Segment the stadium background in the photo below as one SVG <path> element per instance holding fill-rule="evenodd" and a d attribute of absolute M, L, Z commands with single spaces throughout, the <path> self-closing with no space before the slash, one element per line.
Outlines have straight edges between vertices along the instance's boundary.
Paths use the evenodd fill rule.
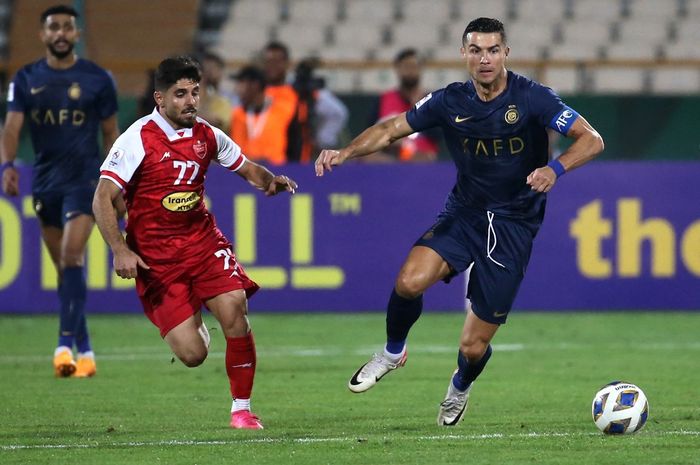
<path fill-rule="evenodd" d="M 500 17 L 505 22 L 511 48 L 510 68 L 551 85 L 605 136 L 606 150 L 596 163 L 567 176 L 550 195 L 548 213 L 516 308 L 544 310 L 603 309 L 698 309 L 700 298 L 700 188 L 695 180 L 700 178 L 698 127 L 700 119 L 700 0 L 498 0 L 486 2 L 467 0 L 152 0 L 85 0 L 72 2 L 81 13 L 82 40 L 77 51 L 113 72 L 120 95 L 120 126 L 123 131 L 137 117 L 135 104 L 147 85 L 147 71 L 166 55 L 209 49 L 223 55 L 231 72 L 250 61 L 267 41 L 276 38 L 289 44 L 293 60 L 319 55 L 323 64 L 316 72 L 350 109 L 350 120 L 342 138 L 346 141 L 366 127 L 371 105 L 378 92 L 395 86 L 391 61 L 398 49 L 412 45 L 428 58 L 423 81 L 426 88 L 438 88 L 466 76 L 458 55 L 461 33 L 468 19 L 482 15 Z M 451 164 L 443 154 L 438 164 L 415 166 L 355 166 L 334 172 L 332 177 L 316 180 L 309 165 L 288 167 L 302 187 L 295 200 L 266 200 L 214 169 L 208 182 L 209 201 L 223 231 L 233 237 L 241 260 L 266 289 L 252 304 L 257 311 L 381 310 L 403 256 L 414 239 L 430 224 L 452 182 Z M 28 199 L 31 146 L 25 133 L 19 155 L 26 164 L 20 199 L 0 198 L 0 312 L 53 312 L 56 278 L 41 242 Z M 0 38 L 5 82 L 21 66 L 43 55 L 43 47 L 36 38 L 38 13 L 56 1 L 0 0 Z M 89 311 L 141 311 L 129 284 L 114 278 L 105 246 L 95 230 L 88 254 Z M 464 283 L 436 287 L 427 297 L 428 310 L 463 310 Z"/>

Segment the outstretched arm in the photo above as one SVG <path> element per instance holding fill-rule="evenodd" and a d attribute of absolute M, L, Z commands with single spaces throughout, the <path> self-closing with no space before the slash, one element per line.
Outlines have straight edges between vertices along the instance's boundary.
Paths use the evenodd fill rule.
<path fill-rule="evenodd" d="M 341 165 L 345 160 L 364 156 L 384 149 L 397 140 L 413 133 L 414 131 L 408 123 L 406 117 L 406 113 L 401 114 L 369 127 L 358 136 L 350 142 L 348 146 L 339 150 L 323 150 L 320 154 L 315 163 L 315 171 L 317 176 L 323 176 L 325 170 L 332 171 L 332 166 Z"/>
<path fill-rule="evenodd" d="M 122 194 L 118 186 L 106 179 L 100 179 L 93 200 L 93 211 L 97 225 L 104 239 L 112 250 L 114 257 L 114 269 L 118 276 L 126 279 L 135 278 L 138 272 L 137 267 L 150 269 L 148 265 L 135 253 L 128 247 L 118 227 L 117 218 L 115 214 L 115 204 Z"/>
<path fill-rule="evenodd" d="M 286 191 L 293 195 L 298 187 L 296 182 L 284 175 L 275 175 L 266 168 L 250 160 L 246 160 L 242 167 L 235 172 L 245 179 L 256 188 L 263 191 L 269 196 Z"/>
<path fill-rule="evenodd" d="M 534 170 L 527 178 L 527 182 L 531 187 L 531 189 L 540 192 L 548 192 L 554 185 L 558 177 L 571 170 L 585 164 L 594 158 L 603 151 L 604 147 L 603 139 L 597 131 L 580 115 L 568 131 L 567 136 L 576 140 L 573 143 L 559 158 L 548 165 Z M 561 170 L 559 173 L 555 172 L 555 168 Z"/>

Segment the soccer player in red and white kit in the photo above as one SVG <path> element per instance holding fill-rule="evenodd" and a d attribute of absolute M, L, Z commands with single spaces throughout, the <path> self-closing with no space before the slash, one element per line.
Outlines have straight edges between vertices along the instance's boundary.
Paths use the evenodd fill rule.
<path fill-rule="evenodd" d="M 216 162 L 239 175 L 268 196 L 287 191 L 293 194 L 298 185 L 286 176 L 275 176 L 265 168 L 246 159 L 238 146 L 220 130 L 197 117 L 201 72 L 198 64 L 188 56 L 164 59 L 156 70 L 154 99 L 157 105 L 153 113 L 138 120 L 117 140 L 102 166 L 100 179 L 93 202 L 96 223 L 113 252 L 115 272 L 124 279 L 136 278 L 136 287 L 146 315 L 160 330 L 161 335 L 179 359 L 188 367 L 200 366 L 208 354 L 209 335 L 201 317 L 201 304 L 205 305 L 220 323 L 227 342 L 225 361 L 233 399 L 230 424 L 233 428 L 262 429 L 261 421 L 249 409 L 256 363 L 255 345 L 247 317 L 247 298 L 260 288 L 246 274 L 233 253 L 232 246 L 217 227 L 204 202 L 204 178 L 211 162 Z M 123 191 L 128 215 L 126 240 L 121 235 L 114 210 L 114 203 Z"/>

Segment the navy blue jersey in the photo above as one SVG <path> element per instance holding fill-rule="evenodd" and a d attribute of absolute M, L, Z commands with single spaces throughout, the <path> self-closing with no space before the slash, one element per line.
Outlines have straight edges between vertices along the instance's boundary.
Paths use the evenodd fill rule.
<path fill-rule="evenodd" d="M 535 169 L 548 163 L 548 137 L 544 128 L 550 127 L 565 135 L 579 114 L 567 107 L 552 90 L 525 77 L 509 71 L 505 91 L 491 101 L 485 102 L 480 99 L 471 80 L 464 83 L 454 83 L 427 96 L 407 112 L 407 121 L 414 131 L 422 131 L 434 127 L 442 127 L 447 147 L 458 171 L 456 184 L 448 200 L 448 204 L 469 206 L 513 218 L 531 221 L 538 225 L 543 219 L 546 195 L 532 191 L 526 183 L 526 178 Z"/>
<path fill-rule="evenodd" d="M 49 67 L 45 58 L 21 68 L 11 82 L 8 92 L 8 111 L 23 112 L 28 123 L 35 154 L 33 192 L 63 192 L 76 185 L 96 181 L 99 177 L 99 169 L 104 157 L 97 140 L 101 121 L 113 115 L 117 110 L 116 90 L 111 76 L 103 69 L 88 60 L 80 59 L 67 70 L 58 70 Z"/>

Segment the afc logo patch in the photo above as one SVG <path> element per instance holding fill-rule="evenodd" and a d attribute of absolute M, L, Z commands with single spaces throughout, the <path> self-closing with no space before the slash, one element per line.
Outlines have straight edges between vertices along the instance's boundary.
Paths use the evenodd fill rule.
<path fill-rule="evenodd" d="M 207 151 L 207 146 L 206 142 L 203 142 L 199 140 L 197 140 L 195 144 L 192 146 L 195 154 L 201 159 L 204 159 L 205 156 Z"/>
<path fill-rule="evenodd" d="M 116 148 L 110 152 L 109 158 L 109 162 L 108 163 L 110 167 L 114 167 L 118 165 L 124 154 L 124 150 Z"/>

